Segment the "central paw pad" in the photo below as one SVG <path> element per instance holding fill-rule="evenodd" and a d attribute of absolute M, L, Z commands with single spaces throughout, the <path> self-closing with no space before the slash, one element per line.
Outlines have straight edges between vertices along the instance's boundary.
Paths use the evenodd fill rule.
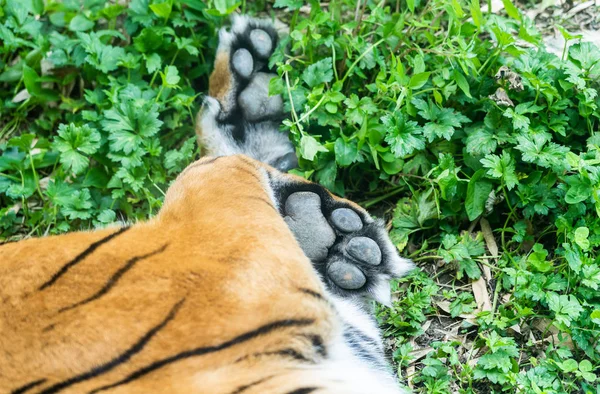
<path fill-rule="evenodd" d="M 307 256 L 313 261 L 319 261 L 324 260 L 327 256 L 329 248 L 335 243 L 335 234 L 333 230 L 329 225 L 321 210 L 321 198 L 316 193 L 308 192 L 298 192 L 290 195 L 285 204 L 285 215 L 284 219 L 294 234 Z"/>

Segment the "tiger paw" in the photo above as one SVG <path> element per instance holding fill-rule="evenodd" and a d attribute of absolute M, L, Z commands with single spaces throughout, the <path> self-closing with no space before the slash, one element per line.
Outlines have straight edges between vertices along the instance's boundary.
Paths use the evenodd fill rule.
<path fill-rule="evenodd" d="M 279 38 L 273 24 L 268 21 L 241 16 L 233 16 L 230 29 L 222 28 L 219 33 L 219 44 L 216 56 L 215 67 L 209 81 L 209 95 L 206 99 L 197 131 L 201 143 L 209 155 L 228 155 L 241 153 L 268 164 L 284 172 L 296 167 L 298 163 L 294 148 L 286 133 L 280 131 L 280 125 L 286 117 L 282 96 L 278 95 L 269 96 L 269 86 L 271 79 L 277 76 L 269 64 L 269 59 L 277 47 Z M 216 100 L 219 104 L 217 112 L 210 112 L 211 100 Z"/>
<path fill-rule="evenodd" d="M 335 198 L 317 185 L 311 185 L 313 190 L 293 191 L 286 196 L 281 208 L 284 219 L 307 256 L 321 275 L 330 291 L 341 296 L 364 295 L 386 305 L 390 305 L 390 288 L 389 281 L 393 278 L 402 276 L 413 267 L 409 261 L 399 257 L 381 222 L 373 219 L 361 208 L 343 200 Z"/>

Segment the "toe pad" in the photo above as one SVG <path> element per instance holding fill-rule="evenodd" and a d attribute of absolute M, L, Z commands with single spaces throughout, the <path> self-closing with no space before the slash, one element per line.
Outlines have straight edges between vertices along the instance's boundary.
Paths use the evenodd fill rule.
<path fill-rule="evenodd" d="M 248 50 L 244 48 L 239 48 L 234 54 L 232 58 L 232 63 L 233 67 L 237 73 L 241 76 L 246 79 L 250 77 L 252 73 L 254 65 L 253 59 L 251 54 Z"/>
<path fill-rule="evenodd" d="M 264 58 L 270 57 L 269 56 L 273 47 L 273 43 L 268 33 L 261 29 L 255 29 L 250 32 L 250 39 L 258 55 Z"/>
<path fill-rule="evenodd" d="M 382 258 L 382 254 L 380 249 L 377 243 L 373 240 L 369 238 L 365 237 L 356 237 L 351 239 L 347 245 L 346 250 L 351 256 L 364 263 L 372 265 L 380 265 Z"/>
<path fill-rule="evenodd" d="M 331 215 L 331 220 L 334 225 L 340 230 L 344 232 L 353 232 L 361 230 L 363 226 L 362 222 L 360 218 L 357 213 L 352 210 L 348 208 L 340 208 L 333 211 Z"/>
<path fill-rule="evenodd" d="M 338 260 L 331 263 L 327 269 L 327 273 L 331 280 L 343 289 L 352 290 L 361 288 L 366 282 L 366 277 L 362 271 L 356 266 L 346 262 Z"/>

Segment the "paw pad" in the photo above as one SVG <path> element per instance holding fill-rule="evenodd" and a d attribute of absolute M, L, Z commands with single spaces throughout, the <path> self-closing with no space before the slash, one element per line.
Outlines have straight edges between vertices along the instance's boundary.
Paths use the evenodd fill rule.
<path fill-rule="evenodd" d="M 381 251 L 378 245 L 375 241 L 370 238 L 364 237 L 355 237 L 350 240 L 346 248 L 346 250 L 351 256 L 364 263 L 372 265 L 378 265 L 381 263 L 382 255 Z"/>
<path fill-rule="evenodd" d="M 248 50 L 244 48 L 240 48 L 233 54 L 232 59 L 232 64 L 235 70 L 238 74 L 244 78 L 248 79 L 251 75 L 254 67 L 254 62 L 251 54 Z"/>
<path fill-rule="evenodd" d="M 285 215 L 284 219 L 288 225 L 301 246 L 305 254 L 313 261 L 322 261 L 327 257 L 328 251 L 335 241 L 335 234 L 332 228 L 330 227 L 321 210 L 321 198 L 316 193 L 308 192 L 297 192 L 290 195 L 284 204 Z"/>
<path fill-rule="evenodd" d="M 273 44 L 271 39 L 268 33 L 261 29 L 255 29 L 250 32 L 250 40 L 256 51 L 258 55 L 264 58 L 268 58 L 270 55 L 273 48 Z"/>
<path fill-rule="evenodd" d="M 362 221 L 356 212 L 348 208 L 340 208 L 333 211 L 331 216 L 331 220 L 334 225 L 340 230 L 346 232 L 353 232 L 363 229 Z"/>
<path fill-rule="evenodd" d="M 270 96 L 268 91 L 270 80 L 276 75 L 259 72 L 261 73 L 256 73 L 249 85 L 239 96 L 239 104 L 244 112 L 244 117 L 249 121 L 257 121 L 263 118 L 279 115 L 283 110 L 283 100 L 280 95 Z"/>
<path fill-rule="evenodd" d="M 343 289 L 352 290 L 360 289 L 366 282 L 366 276 L 358 267 L 347 262 L 337 260 L 330 264 L 327 269 L 327 273 L 331 280 Z"/>

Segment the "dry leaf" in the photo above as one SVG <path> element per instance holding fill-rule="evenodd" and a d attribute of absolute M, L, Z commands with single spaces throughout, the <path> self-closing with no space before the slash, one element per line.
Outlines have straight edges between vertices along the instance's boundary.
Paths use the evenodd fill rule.
<path fill-rule="evenodd" d="M 499 255 L 499 250 L 489 223 L 486 218 L 480 218 L 480 224 L 481 228 L 487 248 L 491 256 L 498 257 Z M 491 269 L 487 266 L 483 264 L 483 272 L 485 279 L 489 282 L 492 278 Z"/>
<path fill-rule="evenodd" d="M 495 93 L 489 96 L 489 98 L 501 106 L 505 106 L 514 107 L 514 103 L 511 101 L 506 92 L 503 88 L 498 88 Z"/>
<path fill-rule="evenodd" d="M 498 71 L 495 76 L 495 80 L 501 81 L 508 82 L 508 89 L 518 91 L 523 91 L 524 87 L 522 83 L 522 77 L 517 73 L 511 70 L 506 66 L 502 66 Z"/>
<path fill-rule="evenodd" d="M 443 311 L 449 315 L 451 315 L 450 310 L 450 303 L 451 302 L 443 300 L 445 301 L 440 301 L 436 302 L 436 305 Z M 477 322 L 475 320 L 475 316 L 476 315 L 463 313 L 458 316 L 459 317 L 466 320 L 470 323 L 477 326 Z"/>
<path fill-rule="evenodd" d="M 476 312 L 486 311 L 492 311 L 492 304 L 489 295 L 486 282 L 482 276 L 476 280 L 471 282 L 472 290 L 473 294 L 476 301 L 477 307 Z"/>
<path fill-rule="evenodd" d="M 570 335 L 563 332 L 560 336 L 562 337 L 562 341 L 559 337 L 559 330 L 555 326 L 551 325 L 552 321 L 548 319 L 537 319 L 533 321 L 532 326 L 542 333 L 551 334 L 542 339 L 543 341 L 555 344 L 560 344 L 565 346 L 570 349 L 574 349 L 574 345 L 572 339 Z M 535 341 L 539 343 L 541 341 Z"/>
<path fill-rule="evenodd" d="M 427 348 L 415 349 L 413 350 L 409 353 L 412 358 L 410 365 L 412 365 L 418 361 L 419 360 L 423 358 L 433 350 L 431 347 L 425 347 Z"/>

